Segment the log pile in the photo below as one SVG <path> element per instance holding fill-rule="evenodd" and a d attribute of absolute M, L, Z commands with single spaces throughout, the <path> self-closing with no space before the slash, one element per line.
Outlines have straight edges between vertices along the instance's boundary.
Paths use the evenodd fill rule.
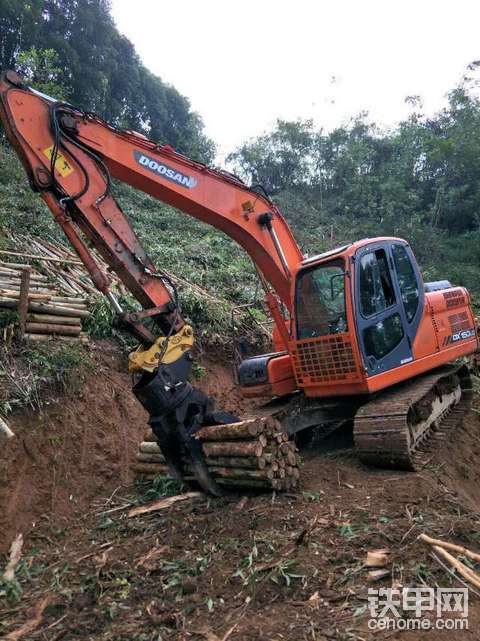
<path fill-rule="evenodd" d="M 264 490 L 292 490 L 298 486 L 300 476 L 299 461 L 295 444 L 289 440 L 289 436 L 281 430 L 279 422 L 271 417 L 261 417 L 230 424 L 201 428 L 195 435 L 202 443 L 206 463 L 212 476 L 218 484 L 230 489 L 241 488 L 248 488 Z M 169 470 L 164 457 L 152 433 L 148 433 L 140 444 L 133 469 L 140 476 L 152 479 L 157 475 L 169 476 Z M 188 474 L 188 462 L 184 462 Z M 187 476 L 186 481 L 194 478 Z"/>
<path fill-rule="evenodd" d="M 86 333 L 82 331 L 82 322 L 90 316 L 88 296 L 94 291 L 81 262 L 70 252 L 61 246 L 47 241 L 25 236 L 19 237 L 9 237 L 16 250 L 0 250 L 0 309 L 9 309 L 18 313 L 17 337 L 29 341 L 40 342 L 55 338 L 62 341 L 87 342 L 88 338 Z"/>
<path fill-rule="evenodd" d="M 55 336 L 59 337 L 63 340 L 88 340 L 82 329 L 81 321 L 89 317 L 88 302 L 86 298 L 63 296 L 61 291 L 49 282 L 48 277 L 33 269 L 32 265 L 0 262 L 0 308 L 18 310 L 19 317 L 20 337 L 30 341 L 43 341 Z"/>

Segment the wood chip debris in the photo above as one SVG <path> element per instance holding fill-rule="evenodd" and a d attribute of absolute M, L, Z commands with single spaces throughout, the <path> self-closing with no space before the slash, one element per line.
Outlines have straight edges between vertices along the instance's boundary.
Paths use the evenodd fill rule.
<path fill-rule="evenodd" d="M 163 510 L 178 502 L 206 496 L 201 492 L 195 491 L 169 497 L 144 505 L 133 508 L 128 512 L 128 518 Z"/>
<path fill-rule="evenodd" d="M 389 562 L 389 555 L 390 553 L 388 549 L 379 549 L 373 550 L 367 552 L 366 558 L 364 562 L 364 567 L 383 568 L 387 566 Z"/>

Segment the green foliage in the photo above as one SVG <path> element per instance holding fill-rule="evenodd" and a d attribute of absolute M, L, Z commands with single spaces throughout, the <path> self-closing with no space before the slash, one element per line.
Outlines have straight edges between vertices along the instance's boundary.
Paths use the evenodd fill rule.
<path fill-rule="evenodd" d="M 211 162 L 214 154 L 214 143 L 204 135 L 202 119 L 191 109 L 189 101 L 175 89 L 151 73 L 141 62 L 131 42 L 118 32 L 112 19 L 108 0 L 0 0 L 0 66 L 2 70 L 15 68 L 39 89 L 59 98 L 65 98 L 76 106 L 89 111 L 94 111 L 118 126 L 137 130 L 160 142 L 170 144 L 181 152 L 205 162 Z"/>
<path fill-rule="evenodd" d="M 82 366 L 90 366 L 90 362 L 82 350 L 81 346 L 74 344 L 60 344 L 53 341 L 45 346 L 41 344 L 35 347 L 28 347 L 22 352 L 25 357 L 37 374 L 42 379 L 56 382 L 65 386 L 72 371 Z"/>
<path fill-rule="evenodd" d="M 183 484 L 169 477 L 158 475 L 151 481 L 137 480 L 135 484 L 135 500 L 138 505 L 164 497 L 179 494 L 184 488 Z"/>
<path fill-rule="evenodd" d="M 15 578 L 12 580 L 0 580 L 0 599 L 3 595 L 9 602 L 16 602 L 20 601 L 23 591 L 20 582 Z"/>
<path fill-rule="evenodd" d="M 19 348 L 15 346 L 11 350 L 1 349 L 0 354 L 0 414 L 7 415 L 16 408 L 28 406 L 38 410 L 43 404 L 45 400 L 43 390 L 58 388 L 65 390 L 69 387 L 75 390 L 80 378 L 78 374 L 91 368 L 92 364 L 88 356 L 80 345 L 69 343 L 59 343 L 55 341 L 48 341 L 47 343 Z"/>
<path fill-rule="evenodd" d="M 59 64 L 59 58 L 57 52 L 53 49 L 38 50 L 36 47 L 32 46 L 29 50 L 20 52 L 17 57 L 17 69 L 21 76 L 29 85 L 42 92 L 59 100 L 66 100 L 68 88 L 59 83 L 61 71 Z"/>
<path fill-rule="evenodd" d="M 90 307 L 91 316 L 84 321 L 84 329 L 94 338 L 98 338 L 99 339 L 108 337 L 112 335 L 115 314 L 113 309 L 106 298 L 102 297 L 95 300 Z"/>
<path fill-rule="evenodd" d="M 0 312 L 0 329 L 4 328 L 10 325 L 17 323 L 19 318 L 17 310 L 3 309 Z"/>
<path fill-rule="evenodd" d="M 235 171 L 252 184 L 260 183 L 272 193 L 292 226 L 303 249 L 311 254 L 363 237 L 389 235 L 404 237 L 410 242 L 424 271 L 425 280 L 449 279 L 456 284 L 464 285 L 479 296 L 478 266 L 480 262 L 480 100 L 478 96 L 478 63 L 472 63 L 459 86 L 449 93 L 447 106 L 432 118 L 422 113 L 419 101 L 413 97 L 408 99 L 413 110 L 411 116 L 395 129 L 383 132 L 363 114 L 329 133 L 315 130 L 311 121 L 279 122 L 274 130 L 241 146 L 229 159 Z"/>

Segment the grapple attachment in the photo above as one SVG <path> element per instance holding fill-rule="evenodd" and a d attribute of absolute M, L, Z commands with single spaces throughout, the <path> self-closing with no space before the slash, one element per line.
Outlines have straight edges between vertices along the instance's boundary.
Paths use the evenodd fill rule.
<path fill-rule="evenodd" d="M 214 410 L 214 400 L 192 386 L 186 379 L 189 367 L 188 357 L 187 356 L 169 365 L 161 365 L 154 374 L 144 373 L 133 388 L 134 394 L 150 415 L 149 423 L 168 464 L 172 476 L 181 481 L 192 474 L 203 490 L 218 497 L 224 493 L 211 476 L 205 463 L 201 442 L 193 436 L 203 426 L 235 422 L 239 420 L 236 416 L 228 412 Z"/>

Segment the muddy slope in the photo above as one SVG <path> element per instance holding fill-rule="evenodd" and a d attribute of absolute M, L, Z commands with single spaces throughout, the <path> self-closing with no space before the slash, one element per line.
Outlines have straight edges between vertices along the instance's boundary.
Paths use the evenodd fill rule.
<path fill-rule="evenodd" d="M 17 531 L 26 535 L 39 524 L 39 519 L 50 519 L 63 526 L 72 515 L 88 511 L 93 498 L 129 485 L 134 481 L 130 467 L 146 427 L 147 415 L 131 392 L 131 379 L 127 372 L 126 360 L 113 343 L 102 342 L 91 346 L 90 353 L 94 363 L 94 370 L 85 372 L 81 381 L 76 381 L 67 394 L 53 394 L 41 412 L 26 411 L 12 415 L 8 421 L 17 438 L 8 442 L 2 441 L 0 452 L 0 553 L 5 552 Z M 218 406 L 242 414 L 244 404 L 232 382 L 229 368 L 221 363 L 207 362 L 203 365 L 208 373 L 194 384 L 218 399 Z"/>

